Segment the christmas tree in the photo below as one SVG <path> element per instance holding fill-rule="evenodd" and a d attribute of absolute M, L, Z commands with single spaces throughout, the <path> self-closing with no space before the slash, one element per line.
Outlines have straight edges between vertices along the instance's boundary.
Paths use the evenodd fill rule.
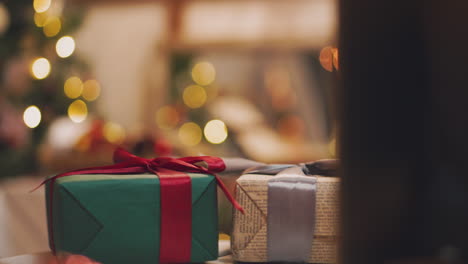
<path fill-rule="evenodd" d="M 80 96 L 89 101 L 96 99 L 97 85 L 91 82 L 87 83 L 81 82 L 88 77 L 86 64 L 81 61 L 74 53 L 75 49 L 75 41 L 71 34 L 79 27 L 83 11 L 76 8 L 65 8 L 63 0 L 11 0 L 0 3 L 0 136 L 0 176 L 8 176 L 37 171 L 38 163 L 37 148 L 42 141 L 51 122 L 59 116 L 68 114 L 73 121 L 80 122 L 87 111 L 87 105 L 84 100 L 79 100 Z"/>

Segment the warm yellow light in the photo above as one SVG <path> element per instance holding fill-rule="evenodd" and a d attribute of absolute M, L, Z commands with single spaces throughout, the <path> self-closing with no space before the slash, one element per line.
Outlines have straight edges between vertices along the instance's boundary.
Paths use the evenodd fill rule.
<path fill-rule="evenodd" d="M 29 128 L 33 128 L 37 127 L 40 123 L 41 119 L 41 113 L 38 107 L 33 105 L 28 107 L 27 107 L 24 112 L 23 117 L 24 122 Z"/>
<path fill-rule="evenodd" d="M 219 240 L 225 240 L 230 241 L 231 239 L 231 237 L 227 234 L 223 233 L 219 233 Z"/>
<path fill-rule="evenodd" d="M 61 28 L 61 22 L 59 18 L 54 16 L 50 17 L 49 16 L 44 24 L 43 29 L 44 34 L 48 37 L 52 37 L 56 35 L 60 32 Z"/>
<path fill-rule="evenodd" d="M 226 126 L 224 122 L 220 120 L 211 120 L 205 125 L 204 130 L 204 134 L 207 141 L 213 144 L 219 144 L 225 141 L 228 135 L 228 131 Z"/>
<path fill-rule="evenodd" d="M 81 100 L 75 100 L 68 108 L 68 115 L 71 120 L 76 123 L 79 123 L 85 120 L 87 116 L 88 111 L 87 108 L 86 103 Z"/>
<path fill-rule="evenodd" d="M 51 69 L 51 66 L 49 62 L 46 58 L 39 58 L 35 60 L 34 60 L 31 66 L 31 72 L 34 78 L 35 77 L 37 79 L 42 79 L 46 78 L 49 74 Z"/>
<path fill-rule="evenodd" d="M 82 94 L 83 98 L 87 100 L 88 101 L 92 101 L 96 100 L 99 96 L 101 91 L 101 88 L 99 82 L 95 80 L 87 80 L 83 85 L 83 90 Z"/>
<path fill-rule="evenodd" d="M 170 129 L 175 127 L 178 123 L 180 119 L 179 114 L 175 108 L 171 106 L 164 106 L 159 109 L 156 113 L 156 123 L 160 128 L 165 129 Z"/>
<path fill-rule="evenodd" d="M 67 97 L 73 99 L 78 98 L 82 93 L 83 88 L 83 84 L 80 78 L 75 76 L 74 76 L 67 79 L 64 85 L 64 92 Z"/>
<path fill-rule="evenodd" d="M 207 95 L 205 90 L 203 87 L 196 85 L 189 85 L 191 86 L 186 87 L 183 92 L 183 100 L 186 105 L 191 108 L 198 108 L 204 105 L 207 99 Z"/>
<path fill-rule="evenodd" d="M 319 60 L 322 67 L 326 70 L 332 72 L 333 70 L 333 58 L 332 47 L 328 46 L 322 49 L 319 55 Z"/>
<path fill-rule="evenodd" d="M 204 86 L 211 84 L 215 79 L 216 76 L 216 72 L 214 67 L 211 63 L 207 62 L 200 62 L 195 65 L 192 70 L 192 79 L 198 84 Z"/>
<path fill-rule="evenodd" d="M 339 53 L 337 48 L 333 48 L 332 50 L 333 60 L 333 65 L 336 70 L 339 70 Z"/>
<path fill-rule="evenodd" d="M 115 144 L 119 144 L 123 142 L 125 138 L 125 130 L 118 124 L 112 122 L 108 122 L 104 125 L 103 129 L 103 133 L 105 138 L 110 142 Z"/>
<path fill-rule="evenodd" d="M 2 34 L 9 28 L 10 24 L 10 12 L 9 10 L 5 4 L 6 1 L 1 1 L 0 4 L 0 35 L 4 35 Z"/>
<path fill-rule="evenodd" d="M 46 11 L 50 8 L 51 4 L 51 0 L 34 0 L 33 3 L 34 10 L 39 13 L 45 12 Z"/>
<path fill-rule="evenodd" d="M 75 49 L 75 43 L 74 39 L 70 36 L 64 36 L 59 39 L 56 44 L 56 51 L 59 57 L 64 58 L 68 57 L 73 54 L 73 53 Z"/>
<path fill-rule="evenodd" d="M 202 136 L 202 132 L 200 127 L 196 124 L 192 122 L 187 122 L 180 127 L 178 132 L 178 136 L 181 143 L 187 146 L 194 146 L 198 144 L 201 140 Z"/>
<path fill-rule="evenodd" d="M 39 13 L 36 12 L 34 15 L 34 21 L 37 27 L 42 27 L 44 26 L 46 22 L 48 17 L 47 12 Z"/>

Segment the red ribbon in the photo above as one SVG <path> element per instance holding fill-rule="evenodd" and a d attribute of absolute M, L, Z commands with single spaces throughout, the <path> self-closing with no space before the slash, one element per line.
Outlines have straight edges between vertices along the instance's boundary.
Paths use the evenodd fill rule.
<path fill-rule="evenodd" d="M 50 183 L 49 196 L 48 216 L 49 221 L 48 225 L 49 229 L 51 250 L 55 253 L 52 206 L 53 208 L 53 188 L 55 181 L 59 178 L 73 175 L 88 174 L 136 174 L 148 172 L 156 174 L 160 180 L 161 225 L 160 242 L 160 263 L 177 262 L 190 262 L 192 205 L 191 202 L 191 178 L 185 173 L 199 173 L 210 174 L 214 176 L 218 185 L 235 208 L 243 213 L 243 209 L 232 196 L 227 189 L 216 173 L 223 171 L 225 169 L 225 165 L 222 159 L 216 157 L 208 156 L 186 157 L 182 158 L 160 157 L 152 159 L 146 159 L 133 155 L 121 148 L 117 148 L 114 153 L 114 165 L 79 169 L 57 175 L 44 181 L 39 187 L 46 183 Z M 208 168 L 205 168 L 196 164 L 204 161 Z"/>

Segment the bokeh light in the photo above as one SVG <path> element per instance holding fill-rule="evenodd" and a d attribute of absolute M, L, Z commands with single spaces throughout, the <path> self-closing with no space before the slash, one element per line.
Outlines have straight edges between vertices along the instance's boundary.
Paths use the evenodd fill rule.
<path fill-rule="evenodd" d="M 104 126 L 103 129 L 103 133 L 105 138 L 110 142 L 115 144 L 119 144 L 123 142 L 125 138 L 125 131 L 122 126 L 116 123 L 111 122 L 107 122 Z"/>
<path fill-rule="evenodd" d="M 51 4 L 51 0 L 34 0 L 33 3 L 34 10 L 39 13 L 45 12 L 46 11 L 50 8 Z"/>
<path fill-rule="evenodd" d="M 204 88 L 200 86 L 196 85 L 191 85 L 187 87 L 186 87 L 183 92 L 183 100 L 186 105 L 191 108 L 198 108 L 204 105 L 207 99 L 207 94 Z"/>
<path fill-rule="evenodd" d="M 43 27 L 45 24 L 47 20 L 48 16 L 47 12 L 42 12 L 44 13 L 35 13 L 34 16 L 34 21 L 37 27 Z"/>
<path fill-rule="evenodd" d="M 42 79 L 46 78 L 49 74 L 51 70 L 51 66 L 49 62 L 46 58 L 36 58 L 38 59 L 34 60 L 31 66 L 31 72 L 34 78 L 38 79 Z"/>
<path fill-rule="evenodd" d="M 68 57 L 73 54 L 73 53 L 75 49 L 75 43 L 74 39 L 70 36 L 64 36 L 59 39 L 56 44 L 56 51 L 59 57 L 64 58 Z"/>
<path fill-rule="evenodd" d="M 204 86 L 211 84 L 215 79 L 216 76 L 216 72 L 214 67 L 211 63 L 207 62 L 200 62 L 195 65 L 192 70 L 192 79 L 198 84 Z"/>
<path fill-rule="evenodd" d="M 220 120 L 211 120 L 205 125 L 204 130 L 204 134 L 207 141 L 213 144 L 219 144 L 225 141 L 228 135 L 228 131 L 226 126 L 224 122 Z"/>
<path fill-rule="evenodd" d="M 80 78 L 75 76 L 74 76 L 67 79 L 64 85 L 64 92 L 67 97 L 73 99 L 78 98 L 82 93 L 83 88 L 83 84 Z"/>
<path fill-rule="evenodd" d="M 83 90 L 82 94 L 83 98 L 87 100 L 88 101 L 92 101 L 96 100 L 99 96 L 101 92 L 101 87 L 98 81 L 96 80 L 87 80 L 83 85 Z"/>
<path fill-rule="evenodd" d="M 4 3 L 6 1 L 2 1 L 1 3 L 0 1 L 0 35 L 4 35 L 2 34 L 9 28 L 11 20 L 9 11 L 8 10 L 8 9 Z"/>
<path fill-rule="evenodd" d="M 332 50 L 333 60 L 333 65 L 336 70 L 339 70 L 339 53 L 337 48 L 333 48 Z"/>
<path fill-rule="evenodd" d="M 332 52 L 333 48 L 329 46 L 325 47 L 320 51 L 319 60 L 322 67 L 326 70 L 332 72 L 333 70 L 333 54 Z"/>
<path fill-rule="evenodd" d="M 155 115 L 156 121 L 156 123 L 160 129 L 170 129 L 176 127 L 180 120 L 179 114 L 175 107 L 171 106 L 162 106 L 156 113 L 156 117 Z"/>
<path fill-rule="evenodd" d="M 75 100 L 68 108 L 68 115 L 71 120 L 76 123 L 78 123 L 82 122 L 86 119 L 88 112 L 87 106 L 85 102 L 81 100 Z"/>
<path fill-rule="evenodd" d="M 182 125 L 179 129 L 178 134 L 179 139 L 182 144 L 188 146 L 194 146 L 200 143 L 202 136 L 202 132 L 200 126 L 199 126 L 195 123 L 191 122 L 187 122 Z"/>
<path fill-rule="evenodd" d="M 48 37 L 52 37 L 57 35 L 60 32 L 61 28 L 61 22 L 59 18 L 54 16 L 51 16 L 50 18 L 49 16 L 44 24 L 43 29 L 44 34 Z"/>
<path fill-rule="evenodd" d="M 27 127 L 28 126 L 30 128 L 34 128 L 38 126 L 40 124 L 41 120 L 41 113 L 38 107 L 36 106 L 32 105 L 28 107 L 27 107 L 24 112 L 23 115 L 23 120 Z"/>

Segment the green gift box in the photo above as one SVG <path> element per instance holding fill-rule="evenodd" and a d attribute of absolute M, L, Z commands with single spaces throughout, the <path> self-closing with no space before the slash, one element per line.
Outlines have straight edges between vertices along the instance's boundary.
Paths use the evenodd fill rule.
<path fill-rule="evenodd" d="M 49 225 L 49 240 L 54 246 L 56 252 L 64 252 L 84 255 L 105 264 L 152 263 L 158 263 L 160 245 L 165 242 L 160 240 L 161 229 L 160 224 L 161 211 L 160 202 L 160 179 L 154 174 L 143 173 L 141 174 L 92 174 L 70 175 L 66 177 L 57 178 L 46 185 L 46 194 Z M 218 258 L 218 245 L 216 181 L 212 175 L 199 173 L 186 173 L 191 179 L 192 200 L 191 241 L 190 262 L 202 262 Z"/>

